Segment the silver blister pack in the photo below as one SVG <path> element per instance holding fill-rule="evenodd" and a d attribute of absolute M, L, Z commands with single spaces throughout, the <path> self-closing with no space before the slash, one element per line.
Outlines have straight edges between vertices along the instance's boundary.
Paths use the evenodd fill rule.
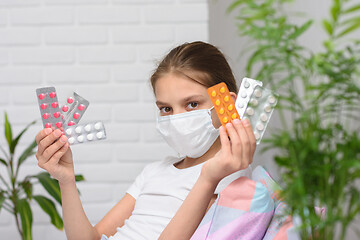
<path fill-rule="evenodd" d="M 278 95 L 270 90 L 262 87 L 258 85 L 254 90 L 253 94 L 251 95 L 249 103 L 244 115 L 244 118 L 248 118 L 252 126 L 256 141 L 257 144 L 260 144 L 262 138 L 274 109 L 278 101 Z"/>
<path fill-rule="evenodd" d="M 254 91 L 255 87 L 260 86 L 262 87 L 263 85 L 264 84 L 260 81 L 248 78 L 243 78 L 240 87 L 235 104 L 235 106 L 238 112 L 241 119 L 243 118 L 244 114 L 249 102 L 250 98 Z"/>
<path fill-rule="evenodd" d="M 66 101 L 66 103 L 62 105 L 61 109 L 64 117 L 64 127 L 66 128 L 70 126 L 76 125 L 80 120 L 84 114 L 86 110 L 89 105 L 89 101 L 88 101 L 79 95 L 77 93 L 73 92 L 72 96 L 69 96 Z"/>
<path fill-rule="evenodd" d="M 96 122 L 88 123 L 87 124 L 79 125 L 68 126 L 65 131 L 65 135 L 67 136 L 69 144 L 71 145 L 88 142 L 92 142 L 101 140 L 106 139 L 106 133 L 105 128 L 103 122 L 99 121 Z"/>

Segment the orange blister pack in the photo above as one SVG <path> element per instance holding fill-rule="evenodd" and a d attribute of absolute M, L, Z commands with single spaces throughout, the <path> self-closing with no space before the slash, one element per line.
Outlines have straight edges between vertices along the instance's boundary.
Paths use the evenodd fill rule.
<path fill-rule="evenodd" d="M 235 119 L 240 119 L 239 115 L 235 107 L 235 104 L 225 83 L 223 82 L 222 82 L 218 84 L 211 87 L 207 89 L 207 92 L 213 104 L 221 123 L 224 127 L 228 123 Z"/>

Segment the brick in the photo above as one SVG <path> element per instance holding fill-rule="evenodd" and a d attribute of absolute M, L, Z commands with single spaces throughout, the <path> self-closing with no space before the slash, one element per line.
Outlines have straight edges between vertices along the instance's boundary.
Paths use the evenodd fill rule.
<path fill-rule="evenodd" d="M 158 43 L 163 42 L 172 42 L 174 38 L 174 32 L 172 26 L 160 26 L 162 25 L 154 26 L 143 26 L 137 25 L 135 26 L 129 26 L 117 27 L 112 30 L 113 34 L 113 38 L 115 43 L 130 43 L 143 42 L 147 43 L 154 42 Z"/>
<path fill-rule="evenodd" d="M 198 23 L 198 24 L 178 25 L 176 27 L 175 33 L 176 38 L 176 42 L 180 44 L 186 42 L 190 42 L 194 41 L 194 39 L 202 41 L 208 41 L 209 37 L 209 33 L 207 25 L 209 25 L 206 23 Z"/>
<path fill-rule="evenodd" d="M 206 22 L 208 19 L 208 13 L 207 4 L 181 4 L 183 5 L 165 6 L 161 5 L 157 6 L 149 6 L 145 8 L 144 17 L 145 15 L 145 21 L 151 23 L 161 23 L 182 22 L 180 23 L 187 22 Z"/>
<path fill-rule="evenodd" d="M 10 215 L 10 213 L 3 209 L 2 210 L 0 216 L 0 232 L 2 229 L 2 227 L 10 225 L 11 221 L 16 221 L 14 220 L 16 219 L 12 220 L 12 215 Z"/>
<path fill-rule="evenodd" d="M 153 142 L 151 143 L 158 142 L 164 142 L 163 138 L 161 136 L 156 129 L 156 126 L 155 122 L 153 123 L 149 123 L 141 124 L 141 130 L 140 128 L 141 135 L 141 139 L 146 142 Z"/>
<path fill-rule="evenodd" d="M 45 43 L 50 44 L 104 44 L 108 42 L 108 32 L 106 28 L 102 27 L 52 27 L 44 30 L 44 35 Z"/>
<path fill-rule="evenodd" d="M 101 140 L 103 141 L 99 141 L 92 143 L 74 145 L 72 146 L 74 163 L 78 164 L 83 163 L 107 163 L 111 161 L 112 159 L 112 146 L 106 141 L 108 140 Z M 81 122 L 78 124 L 82 124 L 82 120 Z M 106 125 L 105 128 L 107 127 Z"/>
<path fill-rule="evenodd" d="M 84 209 L 85 212 L 91 224 L 95 225 L 97 223 L 105 216 L 108 211 L 110 211 L 113 206 L 115 206 L 116 202 L 110 202 L 108 203 L 99 203 L 101 204 L 93 203 L 88 203 L 83 205 Z"/>
<path fill-rule="evenodd" d="M 171 155 L 176 157 L 176 153 L 164 142 L 160 142 L 158 143 L 123 143 L 117 144 L 116 148 L 116 152 L 117 160 L 121 162 L 138 161 L 144 162 L 147 161 L 158 161 L 162 160 L 167 156 Z"/>
<path fill-rule="evenodd" d="M 58 48 L 20 48 L 14 49 L 12 54 L 13 58 L 13 62 L 17 64 L 72 64 L 75 60 L 74 48 L 56 47 Z"/>
<path fill-rule="evenodd" d="M 38 68 L 18 67 L 10 67 L 6 68 L 1 68 L 0 71 L 0 84 L 9 84 L 13 85 L 22 84 L 39 84 L 42 80 L 42 70 Z M 20 87 L 17 91 L 22 91 Z"/>
<path fill-rule="evenodd" d="M 45 3 L 48 5 L 86 5 L 95 4 L 102 5 L 107 3 L 109 1 L 107 0 L 45 0 Z"/>
<path fill-rule="evenodd" d="M 39 119 L 40 113 L 37 105 L 33 105 L 29 106 L 21 107 L 23 106 L 17 106 L 10 108 L 7 109 L 8 116 L 12 123 L 15 124 L 27 124 L 31 122 L 36 119 Z"/>
<path fill-rule="evenodd" d="M 35 89 L 39 87 L 39 85 L 33 84 L 35 85 L 23 86 L 20 89 L 17 85 L 11 86 L 13 87 L 8 88 L 8 92 L 11 98 L 12 103 L 19 106 L 22 105 L 36 105 L 38 101 L 37 101 Z"/>
<path fill-rule="evenodd" d="M 107 137 L 107 141 L 112 142 L 135 142 L 139 140 L 140 130 L 139 124 L 133 124 L 131 122 L 127 123 L 121 124 L 116 124 L 110 123 L 112 124 L 106 124 L 105 128 L 106 128 Z"/>
<path fill-rule="evenodd" d="M 86 47 L 79 49 L 79 59 L 81 63 L 116 63 L 131 62 L 135 61 L 136 57 L 136 55 L 134 47 L 129 46 L 127 47 Z"/>
<path fill-rule="evenodd" d="M 0 25 L 6 25 L 7 21 L 7 12 L 3 10 L 0 10 Z"/>
<path fill-rule="evenodd" d="M 91 98 L 87 98 L 90 102 L 89 108 L 87 109 L 86 113 L 83 118 L 82 117 L 81 123 L 85 123 L 95 121 L 101 121 L 105 122 L 105 127 L 106 129 L 106 124 L 111 120 L 112 112 L 112 107 L 109 105 L 108 104 L 104 105 L 105 104 L 92 103 Z"/>
<path fill-rule="evenodd" d="M 171 44 L 145 44 L 147 45 L 142 45 L 138 47 L 138 53 L 140 60 L 144 62 L 148 62 L 155 63 L 161 61 L 166 54 L 174 47 L 177 45 Z"/>
<path fill-rule="evenodd" d="M 11 28 L 4 30 L 0 30 L 0 37 L 1 35 L 0 41 L 0 45 L 39 45 L 41 42 L 41 33 L 39 28 Z"/>
<path fill-rule="evenodd" d="M 10 94 L 9 93 L 9 89 L 4 87 L 3 87 L 1 88 L 0 89 L 0 104 L 5 104 L 9 103 Z"/>
<path fill-rule="evenodd" d="M 78 188 L 80 192 L 81 201 L 86 204 L 89 203 L 94 203 L 98 202 L 98 203 L 111 201 L 113 196 L 112 191 L 113 187 L 109 185 L 92 183 L 88 183 L 85 181 L 86 182 L 81 182 L 77 183 Z"/>
<path fill-rule="evenodd" d="M 119 82 L 125 82 L 144 81 L 148 81 L 151 75 L 151 74 L 155 67 L 154 64 L 141 64 L 135 63 L 133 64 L 124 64 L 118 65 L 112 69 L 112 72 L 113 80 Z"/>
<path fill-rule="evenodd" d="M 155 98 L 153 90 L 151 85 L 150 80 L 142 84 L 140 91 L 142 93 L 140 94 L 141 98 L 141 101 L 147 103 L 154 103 L 156 102 L 156 98 Z M 158 109 L 156 108 L 155 108 L 156 110 Z"/>
<path fill-rule="evenodd" d="M 41 0 L 1 0 L 0 3 L 0 7 L 18 7 L 29 6 L 33 6 L 40 5 L 41 4 Z"/>
<path fill-rule="evenodd" d="M 113 0 L 113 3 L 118 4 L 125 4 L 123 3 L 130 4 L 141 4 L 158 3 L 176 3 L 176 0 Z"/>
<path fill-rule="evenodd" d="M 0 65 L 4 65 L 8 63 L 9 61 L 9 56 L 8 51 L 4 50 L 0 50 Z"/>
<path fill-rule="evenodd" d="M 132 103 L 130 104 L 120 104 L 114 107 L 115 115 L 115 120 L 119 122 L 130 122 L 128 121 L 135 122 L 141 122 L 154 121 L 155 119 L 156 113 L 154 104 L 146 103 Z"/>
<path fill-rule="evenodd" d="M 82 7 L 78 9 L 78 19 L 81 24 L 94 24 L 115 23 L 135 23 L 140 21 L 140 9 L 136 7 L 118 7 L 111 6 L 107 7 Z"/>
<path fill-rule="evenodd" d="M 126 182 L 128 183 L 124 183 L 114 184 L 113 191 L 113 198 L 115 201 L 119 201 L 125 196 L 126 192 L 130 186 L 131 186 L 133 182 Z"/>
<path fill-rule="evenodd" d="M 82 67 L 72 66 L 66 67 L 50 67 L 45 69 L 45 78 L 48 83 L 55 84 L 62 84 L 67 83 L 77 84 L 100 83 L 104 83 L 109 82 L 110 78 L 110 72 L 108 68 L 100 67 Z"/>
<path fill-rule="evenodd" d="M 33 224 L 33 228 L 32 231 L 33 235 L 33 239 L 45 239 L 58 240 L 62 240 L 67 239 L 66 236 L 64 229 L 63 231 L 59 230 L 52 225 L 50 225 L 50 219 L 48 216 L 48 224 Z M 61 214 L 61 211 L 58 212 Z"/>
<path fill-rule="evenodd" d="M 74 8 L 66 7 L 48 7 L 44 8 L 34 8 L 18 9 L 14 9 L 10 12 L 9 17 L 11 23 L 15 25 L 45 25 L 49 24 L 53 25 L 60 24 L 72 24 L 74 21 Z"/>

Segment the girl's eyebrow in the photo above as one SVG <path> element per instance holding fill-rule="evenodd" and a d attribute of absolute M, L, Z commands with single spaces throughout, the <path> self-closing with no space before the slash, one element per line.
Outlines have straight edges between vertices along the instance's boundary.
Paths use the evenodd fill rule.
<path fill-rule="evenodd" d="M 181 100 L 183 102 L 187 102 L 191 100 L 197 99 L 201 98 L 199 99 L 203 99 L 205 97 L 202 95 L 191 95 L 193 96 L 189 96 Z M 156 101 L 156 105 L 167 105 L 167 103 L 160 101 Z"/>

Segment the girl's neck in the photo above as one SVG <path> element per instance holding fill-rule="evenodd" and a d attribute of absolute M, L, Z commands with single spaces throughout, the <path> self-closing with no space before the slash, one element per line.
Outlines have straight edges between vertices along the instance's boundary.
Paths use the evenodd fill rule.
<path fill-rule="evenodd" d="M 219 136 L 210 148 L 205 154 L 198 158 L 194 158 L 186 157 L 183 160 L 179 162 L 174 164 L 175 167 L 179 169 L 183 169 L 197 165 L 206 161 L 213 157 L 221 148 L 220 138 Z"/>

